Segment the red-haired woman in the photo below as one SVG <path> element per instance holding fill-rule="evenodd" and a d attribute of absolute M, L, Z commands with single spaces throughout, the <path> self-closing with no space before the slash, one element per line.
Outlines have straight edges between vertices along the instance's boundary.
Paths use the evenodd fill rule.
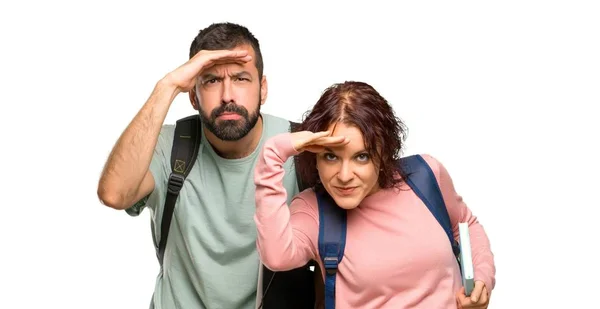
<path fill-rule="evenodd" d="M 475 284 L 472 294 L 466 297 L 462 286 L 460 269 L 446 234 L 423 202 L 405 181 L 406 172 L 396 163 L 402 151 L 406 129 L 386 100 L 370 85 L 360 82 L 347 82 L 328 87 L 301 125 L 301 131 L 275 136 L 266 142 L 258 162 L 255 176 L 256 202 L 257 246 L 261 260 L 267 267 L 275 271 L 283 271 L 303 266 L 311 260 L 318 261 L 323 274 L 327 273 L 319 249 L 320 218 L 317 197 L 321 193 L 330 196 L 338 207 L 344 209 L 347 223 L 345 249 L 337 267 L 334 296 L 328 300 L 338 308 L 486 308 L 495 282 L 495 265 L 488 238 L 483 228 L 455 190 L 449 173 L 440 162 L 430 155 L 421 155 L 433 172 L 442 194 L 452 227 L 453 237 L 458 240 L 458 222 L 468 222 L 471 239 Z M 299 155 L 297 171 L 311 188 L 295 196 L 288 207 L 288 196 L 282 184 L 284 174 L 283 163 L 294 155 Z"/>

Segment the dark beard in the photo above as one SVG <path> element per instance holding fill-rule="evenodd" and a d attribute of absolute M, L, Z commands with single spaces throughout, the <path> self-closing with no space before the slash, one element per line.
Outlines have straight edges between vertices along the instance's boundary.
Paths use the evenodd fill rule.
<path fill-rule="evenodd" d="M 221 106 L 212 111 L 212 112 L 209 118 L 200 108 L 200 117 L 205 127 L 218 138 L 225 141 L 237 141 L 246 136 L 254 127 L 258 121 L 260 113 L 260 102 L 258 102 L 258 106 L 255 112 L 250 115 L 244 107 L 239 106 L 234 103 L 229 103 Z M 243 117 L 242 119 L 236 120 L 222 120 L 217 123 L 217 117 L 226 112 L 229 113 L 235 113 Z"/>

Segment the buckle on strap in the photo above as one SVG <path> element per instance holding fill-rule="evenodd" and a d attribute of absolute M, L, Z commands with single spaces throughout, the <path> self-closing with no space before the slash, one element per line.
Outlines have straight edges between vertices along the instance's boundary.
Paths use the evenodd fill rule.
<path fill-rule="evenodd" d="M 181 189 L 185 180 L 185 179 L 182 175 L 174 173 L 171 173 L 169 178 L 168 185 L 167 189 L 168 193 L 172 194 L 177 195 Z"/>
<path fill-rule="evenodd" d="M 324 260 L 324 267 L 328 275 L 332 275 L 336 274 L 338 266 L 338 258 L 336 257 L 325 257 Z"/>

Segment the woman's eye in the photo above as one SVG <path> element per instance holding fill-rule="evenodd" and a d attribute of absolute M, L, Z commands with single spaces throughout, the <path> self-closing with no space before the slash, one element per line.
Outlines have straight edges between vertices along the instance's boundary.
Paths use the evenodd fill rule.
<path fill-rule="evenodd" d="M 325 159 L 329 161 L 332 161 L 336 159 L 335 155 L 334 155 L 330 153 L 326 153 L 324 156 Z"/>
<path fill-rule="evenodd" d="M 369 155 L 367 154 L 361 154 L 357 156 L 357 159 L 362 162 L 365 162 L 369 160 Z"/>

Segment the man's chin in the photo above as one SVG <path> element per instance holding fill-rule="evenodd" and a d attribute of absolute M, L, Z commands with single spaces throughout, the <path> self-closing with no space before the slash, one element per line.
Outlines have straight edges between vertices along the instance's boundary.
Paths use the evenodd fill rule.
<path fill-rule="evenodd" d="M 219 129 L 225 129 L 229 127 L 240 127 L 240 128 L 244 126 L 246 122 L 244 118 L 234 119 L 222 119 L 218 118 L 212 123 Z"/>
<path fill-rule="evenodd" d="M 241 120 L 217 120 L 214 124 L 215 131 L 222 132 L 239 132 L 243 131 L 246 125 L 246 121 L 243 119 L 239 119 Z"/>
<path fill-rule="evenodd" d="M 237 141 L 245 137 L 249 133 L 244 131 L 244 125 L 234 124 L 220 124 L 215 127 L 215 129 L 212 133 L 220 139 L 226 141 Z"/>

